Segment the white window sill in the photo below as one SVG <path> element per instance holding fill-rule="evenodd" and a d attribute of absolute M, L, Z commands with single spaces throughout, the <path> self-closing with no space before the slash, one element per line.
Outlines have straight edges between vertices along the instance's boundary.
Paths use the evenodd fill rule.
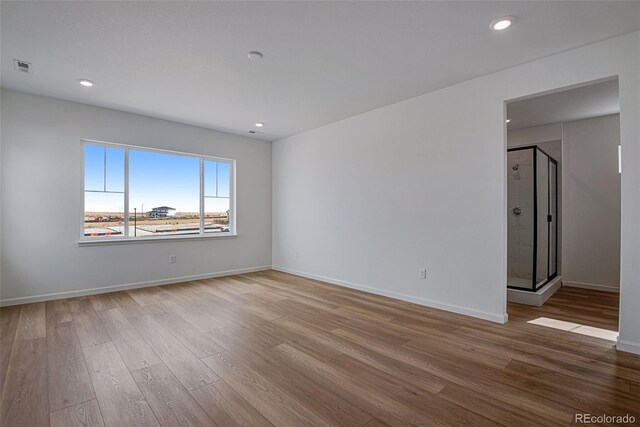
<path fill-rule="evenodd" d="M 117 237 L 103 238 L 88 238 L 77 241 L 77 246 L 91 246 L 132 244 L 177 241 L 202 240 L 215 239 L 235 238 L 239 235 L 232 233 L 224 232 L 226 233 L 213 233 L 202 235 L 185 235 L 163 236 L 132 238 Z"/>

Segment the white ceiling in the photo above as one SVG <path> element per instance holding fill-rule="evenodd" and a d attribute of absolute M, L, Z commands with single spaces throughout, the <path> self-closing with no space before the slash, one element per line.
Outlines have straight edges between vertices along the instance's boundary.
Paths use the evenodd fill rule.
<path fill-rule="evenodd" d="M 527 99 L 507 104 L 507 116 L 511 121 L 507 124 L 510 130 L 553 123 L 570 121 L 616 113 L 620 112 L 618 88 L 618 79 L 604 82 Z"/>
<path fill-rule="evenodd" d="M 521 63 L 603 39 L 640 29 L 640 2 L 543 2 L 527 1 L 505 2 L 315 2 L 311 1 L 289 2 L 19 2 L 1 1 L 1 81 L 2 87 L 164 118 L 245 135 L 256 121 L 266 122 L 261 139 L 274 140 Z M 488 22 L 501 15 L 514 15 L 518 22 L 502 34 L 490 31 Z M 20 74 L 13 69 L 12 58 L 33 62 L 33 75 Z M 245 54 L 254 49 L 264 53 L 264 60 L 252 63 Z M 81 88 L 76 79 L 83 77 L 96 81 L 94 89 Z"/>

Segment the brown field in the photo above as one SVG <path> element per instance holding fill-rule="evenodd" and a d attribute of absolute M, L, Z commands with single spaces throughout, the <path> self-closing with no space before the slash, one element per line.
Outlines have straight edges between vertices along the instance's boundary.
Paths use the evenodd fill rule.
<path fill-rule="evenodd" d="M 170 218 L 150 218 L 137 214 L 135 223 L 138 225 L 171 225 L 192 224 L 198 222 L 199 214 L 194 212 L 185 212 L 176 215 Z M 124 213 L 104 212 L 86 212 L 84 218 L 85 228 L 95 227 L 99 227 L 103 228 L 122 225 L 124 220 L 120 221 L 110 220 L 111 221 L 97 220 L 97 218 L 112 217 L 123 217 Z M 228 224 L 228 219 L 226 212 L 220 212 L 218 213 L 205 213 L 205 222 L 211 223 Z M 130 225 L 134 224 L 134 213 L 130 213 Z"/>

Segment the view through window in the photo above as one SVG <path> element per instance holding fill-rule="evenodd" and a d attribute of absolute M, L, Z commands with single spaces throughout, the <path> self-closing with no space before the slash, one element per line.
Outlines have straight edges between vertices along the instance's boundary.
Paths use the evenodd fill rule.
<path fill-rule="evenodd" d="M 229 232 L 232 226 L 232 181 L 233 161 L 194 155 L 156 151 L 125 146 L 84 143 L 84 237 L 88 239 L 95 238 L 140 238 L 177 235 L 199 235 Z"/>

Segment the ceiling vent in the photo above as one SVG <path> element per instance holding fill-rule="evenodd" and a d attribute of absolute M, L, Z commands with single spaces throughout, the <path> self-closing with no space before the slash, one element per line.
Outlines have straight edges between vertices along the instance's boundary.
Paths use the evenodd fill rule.
<path fill-rule="evenodd" d="M 33 72 L 33 68 L 31 63 L 25 61 L 14 59 L 14 66 L 17 72 L 18 71 L 24 73 L 30 74 Z"/>

